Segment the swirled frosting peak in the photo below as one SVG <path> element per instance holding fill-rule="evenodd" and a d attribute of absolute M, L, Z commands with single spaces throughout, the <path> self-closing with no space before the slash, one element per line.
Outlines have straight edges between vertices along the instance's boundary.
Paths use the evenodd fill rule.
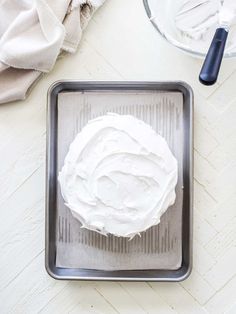
<path fill-rule="evenodd" d="M 147 124 L 129 115 L 108 114 L 90 121 L 76 137 L 70 146 L 64 165 L 59 175 L 61 190 L 65 203 L 71 210 L 73 215 L 81 222 L 83 227 L 107 235 L 108 233 L 124 237 L 132 237 L 137 234 L 160 222 L 160 217 L 175 200 L 175 188 L 177 181 L 177 162 L 170 150 L 164 138 L 159 135 Z"/>

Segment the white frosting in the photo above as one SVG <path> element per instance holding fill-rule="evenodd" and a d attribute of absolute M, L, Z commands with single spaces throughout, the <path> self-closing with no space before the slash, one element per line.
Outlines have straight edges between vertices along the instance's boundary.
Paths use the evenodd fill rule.
<path fill-rule="evenodd" d="M 180 4 L 175 17 L 175 24 L 182 42 L 189 45 L 197 50 L 206 50 L 213 37 L 216 28 L 222 25 L 225 26 L 230 25 L 230 32 L 226 49 L 226 53 L 235 50 L 236 44 L 236 0 L 225 0 L 222 4 L 220 0 L 183 0 L 179 2 Z"/>
<path fill-rule="evenodd" d="M 96 231 L 105 235 L 109 233 L 119 236 L 132 237 L 137 234 L 160 222 L 160 217 L 175 200 L 175 187 L 177 183 L 177 162 L 170 150 L 164 138 L 159 135 L 148 125 L 132 116 L 126 115 L 109 114 L 90 121 L 76 137 L 70 146 L 64 165 L 59 175 L 61 190 L 65 203 L 71 210 L 73 215 L 82 223 L 82 227 Z"/>

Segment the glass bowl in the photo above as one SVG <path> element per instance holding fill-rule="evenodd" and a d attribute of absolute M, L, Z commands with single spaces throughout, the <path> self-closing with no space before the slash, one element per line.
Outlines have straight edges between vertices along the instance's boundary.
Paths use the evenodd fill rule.
<path fill-rule="evenodd" d="M 187 0 L 143 0 L 144 6 L 149 19 L 152 23 L 160 35 L 171 44 L 176 47 L 189 54 L 195 57 L 204 58 L 208 50 L 216 29 L 218 25 L 218 16 L 219 0 L 212 0 L 211 9 L 215 9 L 215 19 L 213 24 L 208 28 L 206 33 L 204 33 L 204 37 L 192 38 L 180 31 L 176 25 L 176 17 L 182 6 L 187 3 Z M 225 50 L 224 58 L 229 58 L 236 57 L 236 24 L 230 30 Z M 210 12 L 208 12 L 209 19 L 212 16 Z M 200 18 L 204 19 L 204 16 Z"/>

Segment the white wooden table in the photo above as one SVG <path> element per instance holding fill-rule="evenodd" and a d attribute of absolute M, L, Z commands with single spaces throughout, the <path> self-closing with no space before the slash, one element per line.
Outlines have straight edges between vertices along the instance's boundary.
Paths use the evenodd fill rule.
<path fill-rule="evenodd" d="M 236 314 L 236 119 L 236 61 L 225 61 L 218 84 L 213 87 L 200 86 L 197 79 L 201 61 L 189 57 L 170 46 L 159 37 L 147 18 L 141 0 L 107 0 L 106 4 L 96 14 L 86 30 L 78 53 L 58 61 L 54 70 L 40 81 L 27 100 L 0 106 L 0 272 L 0 313 L 18 313 L 22 314 L 43 313 L 57 314 L 62 313 L 182 313 L 221 313 Z M 46 95 L 49 84 L 60 79 L 106 80 L 184 80 L 193 87 L 195 94 L 195 190 L 194 213 L 194 267 L 191 277 L 185 282 L 176 284 L 158 283 L 64 282 L 54 280 L 48 276 L 44 268 L 45 155 L 46 109 Z"/>

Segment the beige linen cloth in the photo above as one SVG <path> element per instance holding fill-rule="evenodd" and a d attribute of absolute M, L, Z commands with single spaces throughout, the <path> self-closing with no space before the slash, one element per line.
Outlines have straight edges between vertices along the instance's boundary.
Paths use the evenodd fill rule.
<path fill-rule="evenodd" d="M 53 67 L 59 55 L 63 52 L 74 53 L 78 46 L 83 30 L 86 26 L 89 20 L 97 8 L 102 5 L 105 0 L 0 0 L 0 103 L 8 102 L 20 99 L 24 99 L 35 81 L 40 77 L 42 73 L 49 72 Z"/>

